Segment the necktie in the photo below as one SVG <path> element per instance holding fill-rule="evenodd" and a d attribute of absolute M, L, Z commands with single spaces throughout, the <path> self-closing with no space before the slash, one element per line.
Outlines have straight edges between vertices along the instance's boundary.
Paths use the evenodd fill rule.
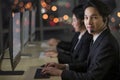
<path fill-rule="evenodd" d="M 90 50 L 92 48 L 93 44 L 93 40 L 91 40 L 90 45 Z"/>

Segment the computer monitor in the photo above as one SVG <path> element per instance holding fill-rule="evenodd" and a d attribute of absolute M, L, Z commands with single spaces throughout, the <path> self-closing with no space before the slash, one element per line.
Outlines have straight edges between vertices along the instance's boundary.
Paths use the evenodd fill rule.
<path fill-rule="evenodd" d="M 25 72 L 23 71 L 15 71 L 15 69 L 18 63 L 20 62 L 21 58 L 21 21 L 20 23 L 21 19 L 21 16 L 20 18 L 21 13 L 20 12 L 14 13 L 11 14 L 10 23 L 9 38 L 10 38 L 9 41 L 10 39 L 9 44 L 9 50 L 11 63 L 12 69 L 11 73 L 10 71 L 9 74 L 17 75 L 21 75 Z"/>
<path fill-rule="evenodd" d="M 10 49 L 9 47 L 10 51 L 10 55 L 12 58 L 11 59 L 12 69 L 14 70 L 16 66 L 19 62 L 20 61 L 21 49 L 21 40 L 20 36 L 21 38 L 20 33 L 21 32 L 20 29 L 21 31 L 20 26 L 20 12 L 16 12 L 18 13 L 13 13 L 12 16 L 11 24 L 10 29 Z"/>
<path fill-rule="evenodd" d="M 23 71 L 19 71 L 21 70 L 17 71 L 15 69 L 21 58 L 21 46 L 20 31 L 20 13 L 15 13 L 12 17 L 12 12 L 11 14 L 10 18 L 10 22 L 9 26 L 10 24 L 9 33 L 9 51 L 10 59 L 9 57 L 11 64 L 12 70 L 6 71 L 5 69 L 4 71 L 0 70 L 0 75 L 21 75 L 25 72 Z M 3 52 L 2 48 L 3 50 L 3 43 L 2 45 L 3 41 L 2 43 L 3 38 L 1 36 L 2 36 L 1 32 L 2 34 L 1 30 L 2 32 L 2 26 L 1 26 L 3 18 L 1 21 L 1 10 L 0 12 L 0 52 L 1 58 L 0 56 L 1 60 L 0 58 L 1 62 L 2 62 L 4 55 L 2 52 Z M 2 63 L 0 66 L 3 65 Z"/>
<path fill-rule="evenodd" d="M 29 40 L 29 25 L 30 27 L 29 22 L 30 24 L 29 19 L 29 11 L 25 11 L 24 13 L 23 11 L 21 18 L 22 16 L 22 20 L 20 21 L 22 21 L 21 30 L 21 40 L 22 48 L 26 45 Z"/>
<path fill-rule="evenodd" d="M 30 34 L 30 39 L 31 43 L 35 38 L 35 36 L 36 26 L 35 28 L 36 24 L 35 25 L 36 21 L 36 17 L 35 19 L 36 10 L 34 9 L 33 8 L 30 12 L 30 32 L 29 30 Z"/>

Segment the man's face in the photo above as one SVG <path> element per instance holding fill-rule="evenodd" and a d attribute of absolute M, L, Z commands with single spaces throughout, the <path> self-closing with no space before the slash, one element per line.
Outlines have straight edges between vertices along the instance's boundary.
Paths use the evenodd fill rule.
<path fill-rule="evenodd" d="M 76 17 L 73 13 L 72 20 L 72 25 L 75 31 L 76 32 L 80 32 L 81 28 L 81 20 L 77 18 Z"/>
<path fill-rule="evenodd" d="M 87 7 L 85 10 L 84 17 L 84 21 L 86 28 L 87 29 L 89 33 L 95 35 L 93 34 L 97 34 L 103 30 L 105 26 L 104 25 L 103 18 L 99 13 L 96 8 L 92 7 Z"/>

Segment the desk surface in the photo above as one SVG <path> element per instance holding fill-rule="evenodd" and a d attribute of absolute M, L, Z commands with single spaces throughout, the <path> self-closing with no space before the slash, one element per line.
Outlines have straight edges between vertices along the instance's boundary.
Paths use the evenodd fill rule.
<path fill-rule="evenodd" d="M 9 75 L 11 76 L 7 75 L 3 75 L 5 76 L 0 75 L 0 80 L 61 80 L 61 78 L 59 77 L 52 76 L 48 79 L 34 79 L 34 76 L 37 68 L 39 68 L 39 66 L 44 64 L 50 61 L 53 62 L 57 62 L 57 58 L 42 57 L 38 57 L 40 56 L 40 52 L 44 50 L 42 48 L 41 50 L 40 43 L 38 42 L 34 43 L 36 44 L 29 45 L 25 48 L 23 52 L 23 56 L 22 56 L 20 61 L 15 70 L 17 71 L 18 70 L 22 70 L 26 71 L 24 73 L 24 75 L 11 75 L 13 76 Z M 11 70 L 11 66 L 10 61 L 9 59 L 4 59 L 2 63 L 2 67 L 1 65 L 2 70 Z M 7 54 L 4 56 L 9 56 L 9 54 Z"/>

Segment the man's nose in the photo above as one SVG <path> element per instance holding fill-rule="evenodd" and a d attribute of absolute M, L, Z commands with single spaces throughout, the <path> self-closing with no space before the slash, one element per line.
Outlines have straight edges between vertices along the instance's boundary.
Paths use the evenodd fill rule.
<path fill-rule="evenodd" d="M 92 19 L 90 18 L 88 18 L 87 23 L 91 25 L 92 23 Z"/>

